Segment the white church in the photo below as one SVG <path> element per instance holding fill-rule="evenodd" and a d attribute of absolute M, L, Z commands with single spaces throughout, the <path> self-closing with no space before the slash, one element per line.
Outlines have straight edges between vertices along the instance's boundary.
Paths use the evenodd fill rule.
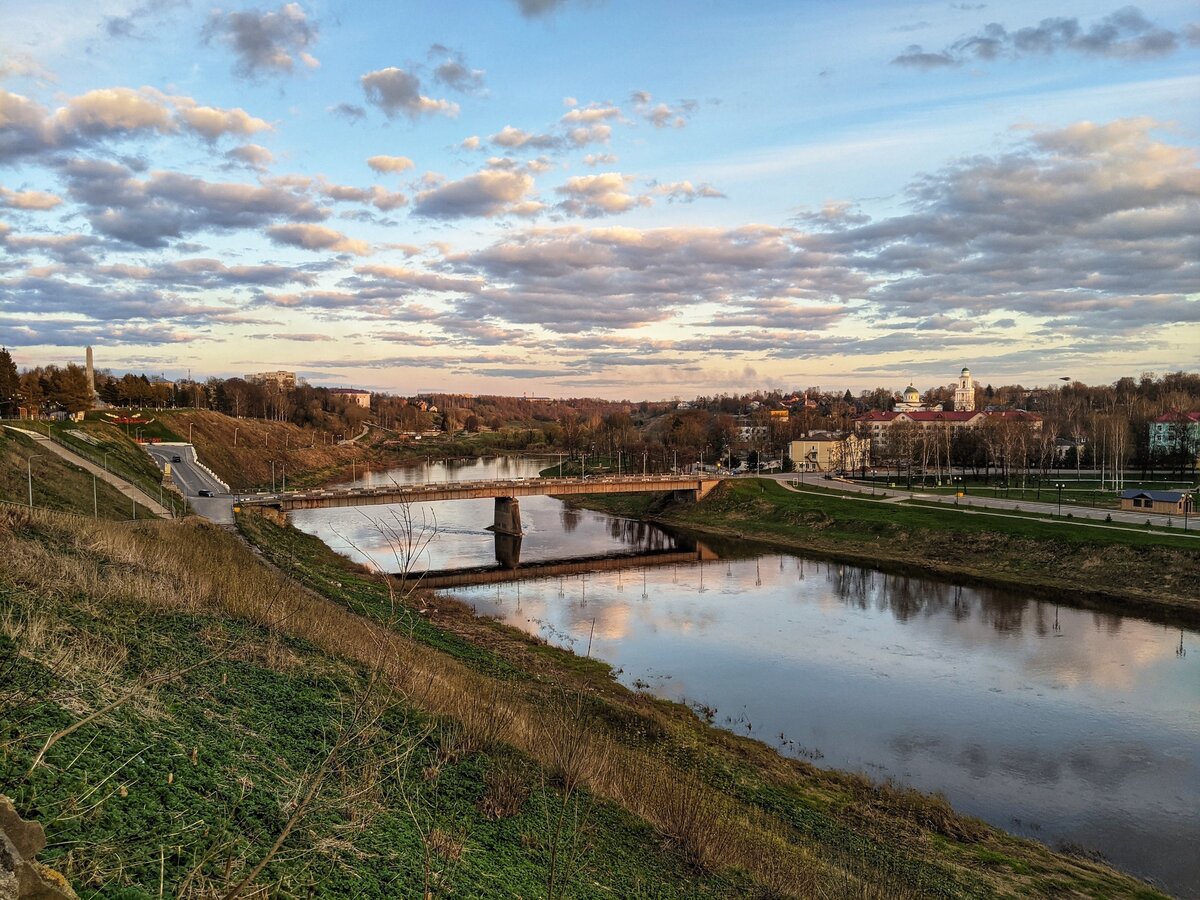
<path fill-rule="evenodd" d="M 953 410 L 957 412 L 975 412 L 975 385 L 969 369 L 965 366 L 961 371 L 954 393 Z M 893 408 L 897 412 L 912 412 L 927 411 L 927 407 L 922 402 L 920 393 L 911 383 L 897 398 Z"/>

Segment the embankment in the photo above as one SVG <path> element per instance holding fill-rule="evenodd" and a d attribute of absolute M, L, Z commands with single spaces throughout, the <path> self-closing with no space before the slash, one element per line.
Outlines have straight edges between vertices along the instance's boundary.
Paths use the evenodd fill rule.
<path fill-rule="evenodd" d="M 929 508 L 849 499 L 833 494 L 793 493 L 772 480 L 747 479 L 726 482 L 698 505 L 671 504 L 651 495 L 571 498 L 571 502 L 625 516 L 646 518 L 691 531 L 755 541 L 841 561 L 965 583 L 1008 588 L 1077 605 L 1142 616 L 1188 627 L 1200 627 L 1200 546 L 1183 537 L 1008 517 L 970 515 L 947 508 Z"/>

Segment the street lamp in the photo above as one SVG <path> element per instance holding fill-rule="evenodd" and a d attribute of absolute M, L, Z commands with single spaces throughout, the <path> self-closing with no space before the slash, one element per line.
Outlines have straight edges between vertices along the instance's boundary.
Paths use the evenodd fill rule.
<path fill-rule="evenodd" d="M 188 439 L 188 443 L 191 444 L 192 442 L 192 431 L 194 427 L 194 423 L 189 423 Z"/>
<path fill-rule="evenodd" d="M 114 451 L 109 450 L 103 452 L 103 462 L 104 468 L 106 472 L 108 471 L 107 460 L 107 456 Z"/>
<path fill-rule="evenodd" d="M 28 501 L 29 508 L 33 508 L 33 494 L 31 469 L 32 459 L 37 458 L 42 458 L 40 454 L 34 454 L 27 458 Z"/>
<path fill-rule="evenodd" d="M 235 448 L 237 447 L 238 433 L 241 426 L 237 426 L 234 431 L 233 444 Z"/>
<path fill-rule="evenodd" d="M 1061 482 L 1056 482 L 1055 486 L 1057 490 L 1058 517 L 1061 518 L 1062 492 L 1065 485 Z"/>

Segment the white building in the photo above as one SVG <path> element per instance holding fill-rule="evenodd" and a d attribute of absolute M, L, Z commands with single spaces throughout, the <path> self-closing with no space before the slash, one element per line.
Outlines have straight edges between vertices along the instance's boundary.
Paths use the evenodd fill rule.
<path fill-rule="evenodd" d="M 954 395 L 954 412 L 971 412 L 975 410 L 975 386 L 969 368 L 963 367 Z"/>
<path fill-rule="evenodd" d="M 370 408 L 371 392 L 362 390 L 345 388 L 334 388 L 329 391 L 333 396 L 350 401 L 364 408 Z"/>
<path fill-rule="evenodd" d="M 921 394 L 911 383 L 897 399 L 894 405 L 894 410 L 899 412 L 914 411 L 924 411 L 925 408 L 921 401 Z"/>

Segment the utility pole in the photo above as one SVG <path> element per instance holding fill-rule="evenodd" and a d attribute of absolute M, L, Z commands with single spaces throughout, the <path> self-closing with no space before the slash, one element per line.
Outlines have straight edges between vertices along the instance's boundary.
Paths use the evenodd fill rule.
<path fill-rule="evenodd" d="M 97 477 L 93 472 L 93 504 L 94 510 L 93 514 L 94 518 L 98 518 L 98 500 L 97 481 Z"/>

